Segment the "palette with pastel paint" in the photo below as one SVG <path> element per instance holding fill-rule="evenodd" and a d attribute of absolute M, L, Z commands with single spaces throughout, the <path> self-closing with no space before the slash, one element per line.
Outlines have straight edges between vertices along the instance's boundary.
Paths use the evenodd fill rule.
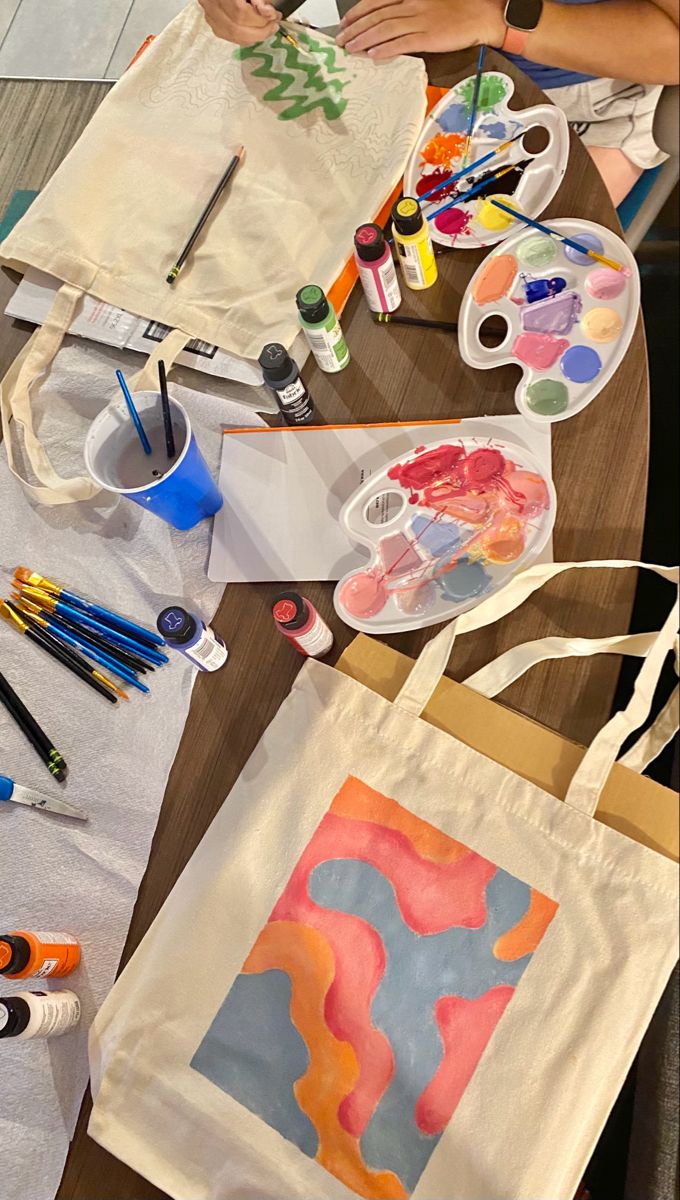
<path fill-rule="evenodd" d="M 473 163 L 521 132 L 543 128 L 545 145 L 539 152 L 531 152 L 531 137 L 521 138 L 455 183 L 444 186 L 423 203 L 423 211 L 429 222 L 432 238 L 438 244 L 466 249 L 495 245 L 515 231 L 517 223 L 489 204 L 489 196 L 496 195 L 507 203 L 509 196 L 526 215 L 538 217 L 555 194 L 565 173 L 569 152 L 569 129 L 564 113 L 554 105 L 544 104 L 521 110 L 510 110 L 509 102 L 515 88 L 510 77 L 500 72 L 483 72 L 476 118 L 467 162 Z M 405 172 L 403 188 L 405 195 L 422 196 L 464 167 L 463 157 L 475 79 L 471 75 L 448 92 L 429 114 Z M 449 203 L 455 196 L 468 191 L 487 177 L 491 182 L 478 195 L 435 216 L 436 211 Z M 516 168 L 495 182 L 490 178 L 502 168 L 523 163 L 521 174 Z"/>
<path fill-rule="evenodd" d="M 470 281 L 459 312 L 458 334 L 461 357 L 469 365 L 483 370 L 505 364 L 519 364 L 524 372 L 515 392 L 516 407 L 528 419 L 539 423 L 566 420 L 585 408 L 611 379 L 624 357 L 634 331 L 641 299 L 637 263 L 627 246 L 612 232 L 598 224 L 574 218 L 551 220 L 547 227 L 622 265 L 623 271 L 616 271 L 549 236 L 526 227 L 487 257 Z M 497 327 L 499 315 L 507 323 L 507 333 L 499 345 L 491 347 L 482 343 L 484 321 L 492 316 Z"/>
<path fill-rule="evenodd" d="M 535 560 L 549 541 L 556 514 L 555 489 L 524 444 L 488 437 L 467 436 L 455 441 L 430 443 L 388 464 L 370 476 L 344 505 L 338 518 L 350 539 L 370 551 L 367 565 L 344 576 L 334 589 L 335 610 L 348 625 L 363 632 L 387 634 L 426 627 L 453 618 L 504 586 L 515 573 Z"/>

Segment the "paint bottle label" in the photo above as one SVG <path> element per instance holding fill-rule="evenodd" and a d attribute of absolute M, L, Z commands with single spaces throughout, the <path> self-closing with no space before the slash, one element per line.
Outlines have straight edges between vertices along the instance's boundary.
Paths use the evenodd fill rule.
<path fill-rule="evenodd" d="M 319 617 L 314 623 L 311 629 L 304 633 L 295 635 L 294 640 L 298 647 L 307 655 L 311 657 L 320 657 L 329 652 L 333 645 L 333 636 L 331 631 L 324 621 Z"/>
<path fill-rule="evenodd" d="M 18 1037 L 17 1041 L 27 1037 L 47 1037 L 60 1035 L 77 1024 L 81 1014 L 81 1006 L 79 998 L 72 992 L 55 992 L 50 994 L 32 993 L 33 1001 L 31 1005 L 32 1013 L 30 1029 Z"/>
<path fill-rule="evenodd" d="M 397 248 L 400 258 L 400 262 L 407 285 L 412 288 L 424 288 L 426 284 L 426 276 L 421 247 L 415 243 L 406 244 L 401 242 L 397 242 Z"/>
<path fill-rule="evenodd" d="M 391 259 L 378 267 L 357 263 L 360 280 L 370 309 L 375 312 L 393 312 L 398 308 L 401 302 L 401 294 L 393 261 Z"/>
<path fill-rule="evenodd" d="M 305 327 L 304 331 L 309 345 L 320 368 L 329 373 L 337 372 L 345 367 L 349 360 L 349 352 L 340 326 L 337 320 L 328 328 L 310 329 Z"/>
<path fill-rule="evenodd" d="M 228 651 L 225 645 L 209 626 L 207 627 L 196 643 L 188 649 L 184 650 L 185 656 L 191 660 L 200 670 L 213 671 L 222 666 L 228 657 Z"/>
<path fill-rule="evenodd" d="M 307 424 L 314 418 L 314 406 L 310 395 L 301 379 L 297 378 L 294 382 L 280 390 L 274 389 L 279 405 L 287 422 L 293 424 Z"/>

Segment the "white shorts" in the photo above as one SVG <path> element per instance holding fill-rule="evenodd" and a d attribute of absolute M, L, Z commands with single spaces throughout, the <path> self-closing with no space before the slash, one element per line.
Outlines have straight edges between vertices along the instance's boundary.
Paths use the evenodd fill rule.
<path fill-rule="evenodd" d="M 652 134 L 654 113 L 662 88 L 611 79 L 598 78 L 578 84 L 546 90 L 546 94 L 565 114 L 569 123 L 586 145 L 621 149 L 633 164 L 643 169 L 653 168 L 665 161 L 668 156 L 658 149 Z"/>

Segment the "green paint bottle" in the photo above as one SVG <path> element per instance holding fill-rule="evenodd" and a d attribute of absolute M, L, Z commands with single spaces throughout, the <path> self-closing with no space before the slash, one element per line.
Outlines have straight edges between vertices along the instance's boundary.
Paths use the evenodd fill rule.
<path fill-rule="evenodd" d="M 297 293 L 296 300 L 300 322 L 311 350 L 318 365 L 324 372 L 335 373 L 347 366 L 350 360 L 350 355 L 339 323 L 333 307 L 320 287 L 314 283 L 304 287 Z"/>

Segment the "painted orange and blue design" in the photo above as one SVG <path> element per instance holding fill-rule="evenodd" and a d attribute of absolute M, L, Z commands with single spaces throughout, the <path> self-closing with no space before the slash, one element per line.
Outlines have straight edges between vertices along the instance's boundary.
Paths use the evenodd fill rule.
<path fill-rule="evenodd" d="M 357 779 L 349 777 L 321 821 L 193 1059 L 192 1066 L 357 1193 L 369 1200 L 400 1200 L 410 1195 L 459 1103 L 495 1029 L 558 907 L 552 900 Z"/>

